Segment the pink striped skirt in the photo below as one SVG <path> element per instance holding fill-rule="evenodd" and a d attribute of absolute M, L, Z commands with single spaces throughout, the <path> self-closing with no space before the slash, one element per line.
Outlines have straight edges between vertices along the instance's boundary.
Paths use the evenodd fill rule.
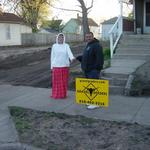
<path fill-rule="evenodd" d="M 67 67 L 54 67 L 52 70 L 52 95 L 51 97 L 55 99 L 62 99 L 67 97 L 67 92 L 68 82 L 69 72 L 69 68 Z"/>

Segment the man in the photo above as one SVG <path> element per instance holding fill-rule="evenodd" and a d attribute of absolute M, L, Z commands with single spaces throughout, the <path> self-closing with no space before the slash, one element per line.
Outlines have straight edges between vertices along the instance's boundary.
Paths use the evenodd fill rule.
<path fill-rule="evenodd" d="M 104 62 L 103 49 L 99 42 L 100 41 L 95 38 L 94 37 L 94 36 L 92 32 L 88 32 L 90 33 L 86 33 L 85 38 L 85 39 L 87 43 L 87 44 L 83 52 L 83 55 L 81 56 L 77 56 L 79 57 L 75 58 L 81 62 L 81 67 L 83 71 L 86 78 L 95 79 L 99 79 L 100 77 L 100 73 L 103 67 Z M 90 105 L 88 105 L 87 109 L 94 109 L 100 106 Z"/>

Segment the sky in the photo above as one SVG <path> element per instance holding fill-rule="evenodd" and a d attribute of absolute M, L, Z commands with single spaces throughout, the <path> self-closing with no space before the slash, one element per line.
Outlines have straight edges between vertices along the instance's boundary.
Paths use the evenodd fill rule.
<path fill-rule="evenodd" d="M 99 24 L 103 21 L 108 19 L 119 15 L 120 13 L 120 5 L 118 1 L 119 0 L 94 0 L 94 5 L 89 14 L 88 17 L 92 18 Z M 71 18 L 76 18 L 78 12 L 74 12 L 66 11 L 58 9 L 53 9 L 53 16 L 57 17 L 59 19 L 63 19 L 65 23 L 66 22 Z M 76 9 L 80 10 L 79 6 L 78 8 L 79 2 L 78 4 L 77 0 L 59 0 L 55 5 L 55 7 L 62 8 Z M 123 13 L 126 17 L 128 15 L 126 14 L 132 10 L 130 7 L 129 9 L 127 5 L 124 5 Z M 89 6 L 92 0 L 84 0 L 88 7 Z M 81 14 L 80 15 L 81 17 Z"/>
<path fill-rule="evenodd" d="M 111 18 L 114 17 L 118 16 L 120 13 L 120 7 L 119 0 L 94 0 L 93 9 L 92 7 L 91 11 L 88 16 L 90 18 L 92 18 L 99 24 L 103 21 Z M 52 8 L 52 16 L 48 17 L 51 19 L 53 17 L 55 17 L 57 19 L 62 19 L 65 24 L 70 18 L 76 18 L 78 12 L 66 11 L 59 9 Z M 76 0 L 56 0 L 55 5 L 53 6 L 60 8 L 75 9 L 80 10 L 82 9 L 78 6 L 80 5 L 78 1 Z M 127 16 L 128 13 L 131 12 L 132 8 L 126 5 L 124 5 L 123 11 L 123 15 L 126 16 Z M 84 1 L 88 8 L 90 5 L 92 0 L 84 0 Z M 5 0 L 0 0 L 0 2 L 3 2 Z M 81 16 L 81 12 L 79 15 Z"/>

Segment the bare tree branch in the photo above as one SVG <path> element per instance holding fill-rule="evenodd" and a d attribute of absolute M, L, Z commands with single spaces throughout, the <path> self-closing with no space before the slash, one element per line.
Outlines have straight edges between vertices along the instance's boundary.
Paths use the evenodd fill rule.
<path fill-rule="evenodd" d="M 85 4 L 83 0 L 77 0 L 81 5 L 82 6 L 86 8 Z"/>
<path fill-rule="evenodd" d="M 53 8 L 58 9 L 66 11 L 74 11 L 82 13 L 82 11 L 75 9 L 74 10 L 72 9 L 62 8 L 56 7 L 52 5 L 49 5 Z"/>
<path fill-rule="evenodd" d="M 86 9 L 88 10 L 92 8 L 93 6 L 94 0 L 92 0 L 91 3 L 91 5 Z"/>

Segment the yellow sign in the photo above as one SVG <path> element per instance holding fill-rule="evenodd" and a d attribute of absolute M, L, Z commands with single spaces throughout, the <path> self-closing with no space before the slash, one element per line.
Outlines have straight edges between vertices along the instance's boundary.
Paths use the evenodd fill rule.
<path fill-rule="evenodd" d="M 97 105 L 105 107 L 108 107 L 108 103 L 109 89 L 109 81 L 107 80 L 91 79 L 80 78 L 76 78 L 76 102 L 79 104 L 84 104 Z"/>

